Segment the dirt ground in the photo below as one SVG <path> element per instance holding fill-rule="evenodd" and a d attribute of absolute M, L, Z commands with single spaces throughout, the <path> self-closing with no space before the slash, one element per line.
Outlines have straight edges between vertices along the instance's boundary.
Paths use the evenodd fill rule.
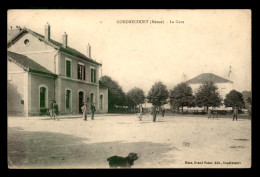
<path fill-rule="evenodd" d="M 99 115 L 93 120 L 84 121 L 80 118 L 62 118 L 58 122 L 46 117 L 28 117 L 22 118 L 8 117 L 8 164 L 9 168 L 99 168 L 109 168 L 107 158 L 116 155 L 125 157 L 131 152 L 137 153 L 138 157 L 131 168 L 251 168 L 251 119 L 241 119 L 234 121 L 230 118 L 208 119 L 204 116 L 192 117 L 181 117 L 167 116 L 163 118 L 159 115 L 156 122 L 152 122 L 151 115 L 143 117 L 143 121 L 138 121 L 137 115 L 119 115 L 111 116 Z"/>

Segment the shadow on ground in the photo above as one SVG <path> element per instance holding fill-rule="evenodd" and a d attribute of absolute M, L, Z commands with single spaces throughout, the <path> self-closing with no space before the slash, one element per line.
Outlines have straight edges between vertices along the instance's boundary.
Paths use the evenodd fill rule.
<path fill-rule="evenodd" d="M 165 165 L 168 163 L 174 163 L 174 159 L 169 159 L 165 153 L 176 149 L 164 144 L 149 142 L 127 142 L 117 141 L 109 142 L 91 143 L 88 139 L 60 133 L 46 132 L 25 131 L 19 128 L 8 128 L 8 162 L 9 168 L 109 168 L 107 158 L 114 155 L 123 156 L 127 156 L 130 152 L 134 152 L 138 154 L 138 159 L 131 168 L 141 168 L 139 167 L 149 168 L 160 165 Z"/>

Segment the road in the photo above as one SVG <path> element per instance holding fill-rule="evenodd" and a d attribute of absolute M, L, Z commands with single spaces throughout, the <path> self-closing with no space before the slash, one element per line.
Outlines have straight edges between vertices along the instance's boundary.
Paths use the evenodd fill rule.
<path fill-rule="evenodd" d="M 8 161 L 9 168 L 25 168 L 29 169 L 38 168 L 57 168 L 61 169 L 72 168 L 109 168 L 107 158 L 111 156 L 116 155 L 125 157 L 131 152 L 135 152 L 139 157 L 131 168 L 251 168 L 251 119 L 241 119 L 234 121 L 230 118 L 211 119 L 209 120 L 203 116 L 199 117 L 181 117 L 167 116 L 163 118 L 158 116 L 157 122 L 152 122 L 152 116 L 144 116 L 142 121 L 138 121 L 137 115 L 116 115 L 114 116 L 100 115 L 93 120 L 84 121 L 80 118 L 68 118 L 64 117 L 57 122 L 46 117 L 26 117 L 22 118 L 8 117 Z"/>

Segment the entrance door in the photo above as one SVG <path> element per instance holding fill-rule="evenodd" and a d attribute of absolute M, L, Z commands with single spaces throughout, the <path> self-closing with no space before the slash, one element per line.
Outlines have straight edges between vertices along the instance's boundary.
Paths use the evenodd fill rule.
<path fill-rule="evenodd" d="M 80 91 L 79 94 L 79 111 L 80 115 L 82 112 L 81 107 L 83 106 L 84 98 L 84 92 Z"/>

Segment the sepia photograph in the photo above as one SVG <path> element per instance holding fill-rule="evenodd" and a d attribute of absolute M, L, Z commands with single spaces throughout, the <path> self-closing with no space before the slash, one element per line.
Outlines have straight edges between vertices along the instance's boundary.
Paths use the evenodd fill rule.
<path fill-rule="evenodd" d="M 154 169 L 201 168 L 205 169 L 252 168 L 252 90 L 252 72 L 251 33 L 252 13 L 250 9 L 120 9 L 107 10 L 59 9 L 9 9 L 7 13 L 7 162 L 9 169 Z"/>

